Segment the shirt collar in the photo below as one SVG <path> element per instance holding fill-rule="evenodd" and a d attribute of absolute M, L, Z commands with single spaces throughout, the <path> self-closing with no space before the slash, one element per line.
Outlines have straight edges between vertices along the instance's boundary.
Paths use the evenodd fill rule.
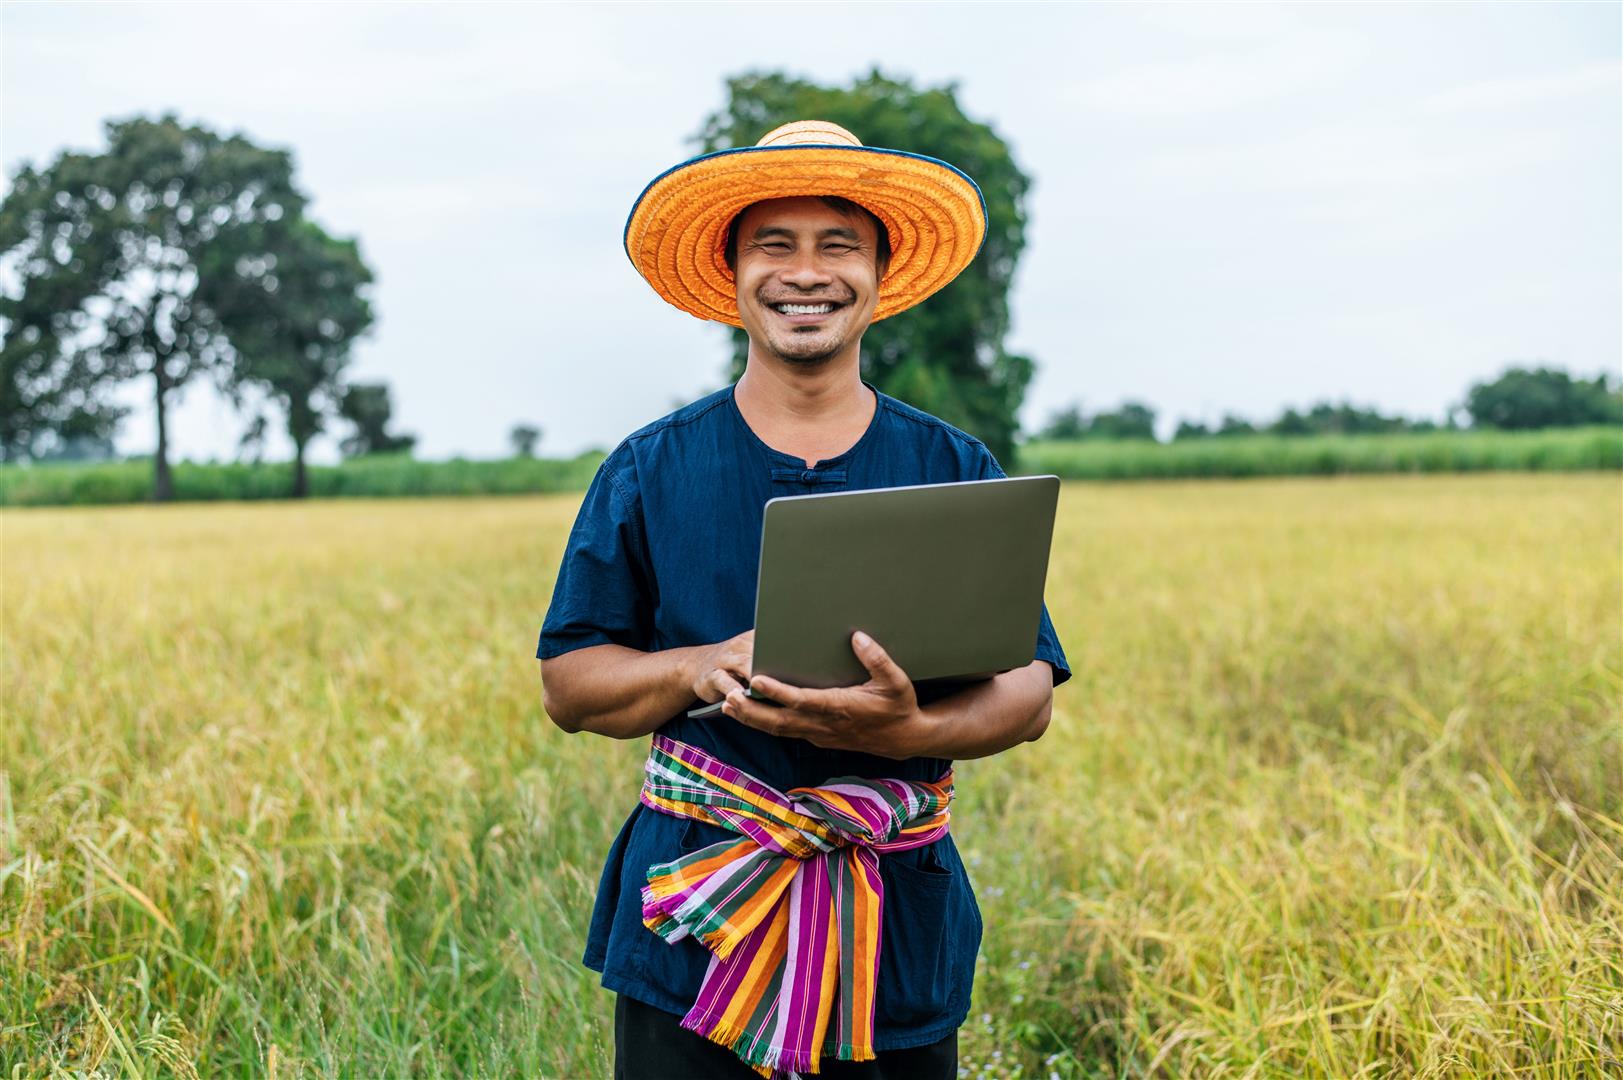
<path fill-rule="evenodd" d="M 867 428 L 857 442 L 837 456 L 820 460 L 813 466 L 807 466 L 803 458 L 777 450 L 764 442 L 749 425 L 738 408 L 734 395 L 736 383 L 729 387 L 727 393 L 727 407 L 746 440 L 757 446 L 766 457 L 773 479 L 812 483 L 845 482 L 850 460 L 874 435 L 881 422 L 881 416 L 885 409 L 883 396 L 868 380 L 861 381 L 875 395 L 875 410 Z"/>

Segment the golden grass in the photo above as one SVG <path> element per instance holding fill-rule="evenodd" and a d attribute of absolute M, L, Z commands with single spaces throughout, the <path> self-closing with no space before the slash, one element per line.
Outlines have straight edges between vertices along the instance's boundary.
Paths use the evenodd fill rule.
<path fill-rule="evenodd" d="M 1600 1076 L 1623 1069 L 1623 497 L 1615 474 L 1066 486 L 1048 599 L 1076 672 L 1041 743 L 961 767 L 956 830 L 988 923 L 972 1015 L 960 1040 L 967 1073 L 1000 1076 Z M 4 716 L 0 718 L 0 1075 L 607 1075 L 610 1000 L 578 961 L 602 852 L 634 800 L 643 745 L 557 733 L 540 711 L 533 643 L 578 495 L 490 500 L 15 511 L 3 513 Z"/>

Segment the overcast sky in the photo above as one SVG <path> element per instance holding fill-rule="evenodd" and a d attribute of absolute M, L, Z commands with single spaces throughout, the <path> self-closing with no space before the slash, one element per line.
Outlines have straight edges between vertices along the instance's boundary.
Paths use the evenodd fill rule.
<path fill-rule="evenodd" d="M 726 331 L 667 307 L 634 272 L 619 245 L 625 216 L 646 181 L 694 152 L 689 137 L 722 99 L 725 76 L 755 67 L 841 83 L 873 66 L 929 84 L 956 81 L 964 111 L 995 126 L 1033 180 L 1027 250 L 1015 281 L 1011 345 L 1039 362 L 1023 415 L 1028 429 L 1076 398 L 1090 410 L 1137 398 L 1156 407 L 1167 431 L 1182 417 L 1259 416 L 1329 398 L 1435 418 L 1473 382 L 1513 363 L 1548 362 L 1586 375 L 1623 367 L 1623 76 L 1619 3 L 1264 5 L 519 5 L 285 4 L 6 4 L 0 14 L 4 69 L 0 156 L 6 170 L 103 145 L 104 119 L 162 112 L 293 150 L 312 213 L 330 232 L 356 236 L 376 276 L 377 329 L 357 347 L 353 376 L 390 382 L 401 427 L 418 434 L 422 457 L 503 455 L 513 422 L 539 423 L 548 455 L 611 444 L 639 425 L 723 384 Z M 186 391 L 175 425 L 176 457 L 230 457 L 243 425 L 203 382 Z M 143 385 L 118 443 L 123 452 L 151 449 L 154 428 Z"/>

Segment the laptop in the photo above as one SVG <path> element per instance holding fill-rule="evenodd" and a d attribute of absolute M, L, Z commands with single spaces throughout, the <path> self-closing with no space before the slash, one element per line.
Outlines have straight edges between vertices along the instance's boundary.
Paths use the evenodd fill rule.
<path fill-rule="evenodd" d="M 977 680 L 1030 663 L 1034 657 L 1060 483 L 1053 475 L 780 497 L 765 506 L 757 594 L 752 672 L 811 689 L 859 685 L 870 678 L 850 647 L 851 634 L 861 628 L 876 640 L 916 684 Z M 687 712 L 690 717 L 712 716 L 722 711 L 720 702 Z"/>

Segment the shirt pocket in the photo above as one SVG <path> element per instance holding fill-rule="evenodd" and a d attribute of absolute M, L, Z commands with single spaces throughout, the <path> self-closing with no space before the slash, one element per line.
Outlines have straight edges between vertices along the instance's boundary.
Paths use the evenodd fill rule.
<path fill-rule="evenodd" d="M 880 969 L 875 1003 L 876 1019 L 880 1024 L 899 1027 L 916 1027 L 946 1015 L 960 996 L 957 992 L 962 976 L 945 950 L 947 924 L 955 890 L 961 887 L 959 873 L 941 860 L 933 844 L 925 848 L 916 866 L 888 854 L 880 857 L 884 895 L 884 919 L 881 940 Z"/>

